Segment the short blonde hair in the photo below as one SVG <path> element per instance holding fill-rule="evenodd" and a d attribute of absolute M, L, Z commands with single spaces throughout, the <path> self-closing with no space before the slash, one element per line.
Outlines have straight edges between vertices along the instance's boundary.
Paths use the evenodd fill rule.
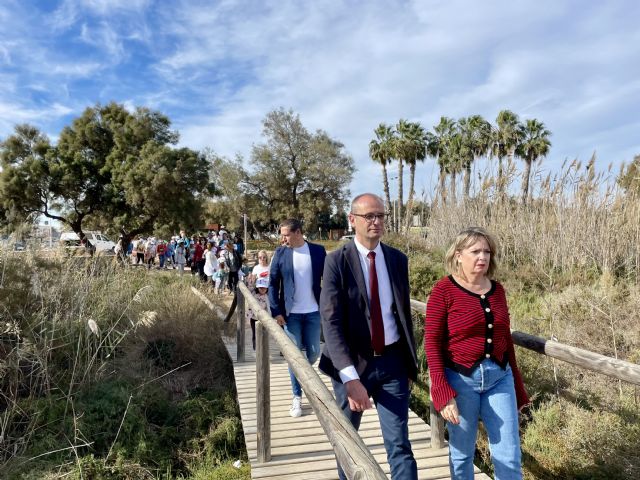
<path fill-rule="evenodd" d="M 455 240 L 448 249 L 445 256 L 445 265 L 446 269 L 450 274 L 454 274 L 458 273 L 459 267 L 455 257 L 457 252 L 469 247 L 481 239 L 485 239 L 491 252 L 489 264 L 486 277 L 493 278 L 497 270 L 497 266 L 498 245 L 495 239 L 488 231 L 481 227 L 470 227 L 461 231 L 457 236 Z"/>
<path fill-rule="evenodd" d="M 261 250 L 257 252 L 257 257 L 260 257 L 262 254 L 266 258 L 266 262 L 268 265 L 269 261 L 269 256 L 266 250 Z"/>

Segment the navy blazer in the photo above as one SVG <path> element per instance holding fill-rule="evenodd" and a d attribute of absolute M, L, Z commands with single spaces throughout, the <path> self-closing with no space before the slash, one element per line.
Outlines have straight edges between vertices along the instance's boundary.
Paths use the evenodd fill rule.
<path fill-rule="evenodd" d="M 271 312 L 273 317 L 282 315 L 286 318 L 289 314 L 293 305 L 295 287 L 294 282 L 293 259 L 293 249 L 285 246 L 280 246 L 275 251 L 270 266 L 270 281 L 268 294 Z M 312 283 L 313 292 L 317 302 L 320 303 L 321 284 L 326 253 L 325 249 L 323 246 L 307 242 L 309 249 L 311 259 L 313 280 Z"/>
<path fill-rule="evenodd" d="M 320 299 L 320 310 L 325 344 L 319 366 L 320 370 L 340 382 L 339 371 L 350 365 L 354 365 L 359 375 L 363 373 L 374 353 L 371 344 L 371 323 L 367 290 L 356 244 L 352 241 L 327 255 L 324 270 L 323 287 Z M 397 249 L 380 243 L 391 282 L 393 298 L 392 308 L 400 336 L 408 377 L 414 380 L 417 378 L 417 359 L 411 314 L 407 256 Z"/>

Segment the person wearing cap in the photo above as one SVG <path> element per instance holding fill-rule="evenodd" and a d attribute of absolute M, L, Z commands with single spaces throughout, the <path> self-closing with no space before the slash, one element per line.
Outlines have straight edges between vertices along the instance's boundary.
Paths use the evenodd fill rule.
<path fill-rule="evenodd" d="M 256 279 L 254 292 L 252 292 L 254 297 L 262 309 L 268 312 L 269 310 L 268 290 L 269 284 L 269 279 L 265 277 Z M 257 319 L 257 315 L 249 308 L 246 313 L 246 318 L 249 319 L 252 332 L 252 341 L 253 349 L 255 352 L 256 344 L 255 326 Z"/>

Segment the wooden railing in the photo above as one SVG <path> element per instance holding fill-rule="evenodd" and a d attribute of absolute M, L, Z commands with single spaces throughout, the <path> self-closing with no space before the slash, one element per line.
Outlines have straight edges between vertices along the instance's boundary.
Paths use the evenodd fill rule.
<path fill-rule="evenodd" d="M 511 331 L 514 344 L 538 353 L 590 370 L 636 385 L 640 385 L 640 365 L 609 357 L 575 347 L 517 331 Z M 430 417 L 432 436 L 432 447 L 444 445 L 444 420 L 435 410 L 431 402 Z M 426 303 L 411 299 L 411 309 L 418 313 L 425 314 L 426 310 Z"/>
<path fill-rule="evenodd" d="M 257 454 L 259 462 L 267 462 L 271 460 L 270 392 L 269 334 L 273 337 L 301 384 L 348 478 L 367 479 L 387 479 L 382 470 L 356 431 L 338 407 L 332 395 L 297 347 L 291 341 L 274 319 L 260 307 L 245 285 L 240 283 L 237 292 L 237 305 L 235 311 L 237 322 L 236 334 L 237 340 L 237 362 L 245 362 L 245 305 L 249 305 L 257 318 L 256 327 L 256 395 L 257 417 Z M 514 344 L 541 354 L 636 385 L 640 385 L 640 365 L 635 364 L 517 331 L 511 331 Z M 444 421 L 430 401 L 431 448 L 440 448 L 444 447 Z M 426 313 L 426 303 L 411 299 L 411 309 L 420 314 Z M 194 288 L 194 292 L 213 309 L 213 304 Z"/>
<path fill-rule="evenodd" d="M 273 318 L 263 310 L 244 284 L 240 283 L 237 290 L 237 317 L 238 361 L 244 361 L 245 302 L 252 310 L 256 323 L 256 393 L 257 419 L 257 454 L 259 462 L 267 462 L 271 459 L 270 448 L 270 381 L 269 334 L 274 339 L 295 374 L 303 389 L 334 450 L 336 457 L 348 478 L 367 480 L 386 480 L 386 476 L 378 463 L 354 428 L 344 415 L 326 386 L 304 356 Z"/>

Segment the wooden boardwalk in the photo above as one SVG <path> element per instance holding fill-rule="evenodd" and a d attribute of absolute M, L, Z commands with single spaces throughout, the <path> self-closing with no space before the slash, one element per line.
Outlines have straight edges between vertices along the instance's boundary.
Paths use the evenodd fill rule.
<path fill-rule="evenodd" d="M 251 343 L 251 331 L 247 324 L 247 343 L 245 349 L 245 362 L 237 363 L 235 338 L 225 338 L 225 343 L 233 363 L 237 392 L 248 455 L 251 465 L 252 479 L 273 480 L 291 480 L 295 479 L 314 480 L 338 480 L 335 458 L 331 445 L 313 411 L 303 395 L 303 416 L 299 418 L 290 418 L 289 411 L 292 396 L 287 364 L 280 355 L 274 341 L 270 342 L 271 372 L 271 399 L 272 461 L 265 463 L 257 463 L 256 440 L 256 379 L 255 358 Z M 417 462 L 419 479 L 449 479 L 448 448 L 430 449 L 430 427 L 415 414 L 410 411 L 409 430 L 413 451 Z M 376 411 L 372 409 L 365 412 L 359 433 L 386 474 L 390 475 Z M 491 479 L 476 469 L 475 479 Z M 332 392 L 329 378 L 321 373 L 324 382 Z"/>

